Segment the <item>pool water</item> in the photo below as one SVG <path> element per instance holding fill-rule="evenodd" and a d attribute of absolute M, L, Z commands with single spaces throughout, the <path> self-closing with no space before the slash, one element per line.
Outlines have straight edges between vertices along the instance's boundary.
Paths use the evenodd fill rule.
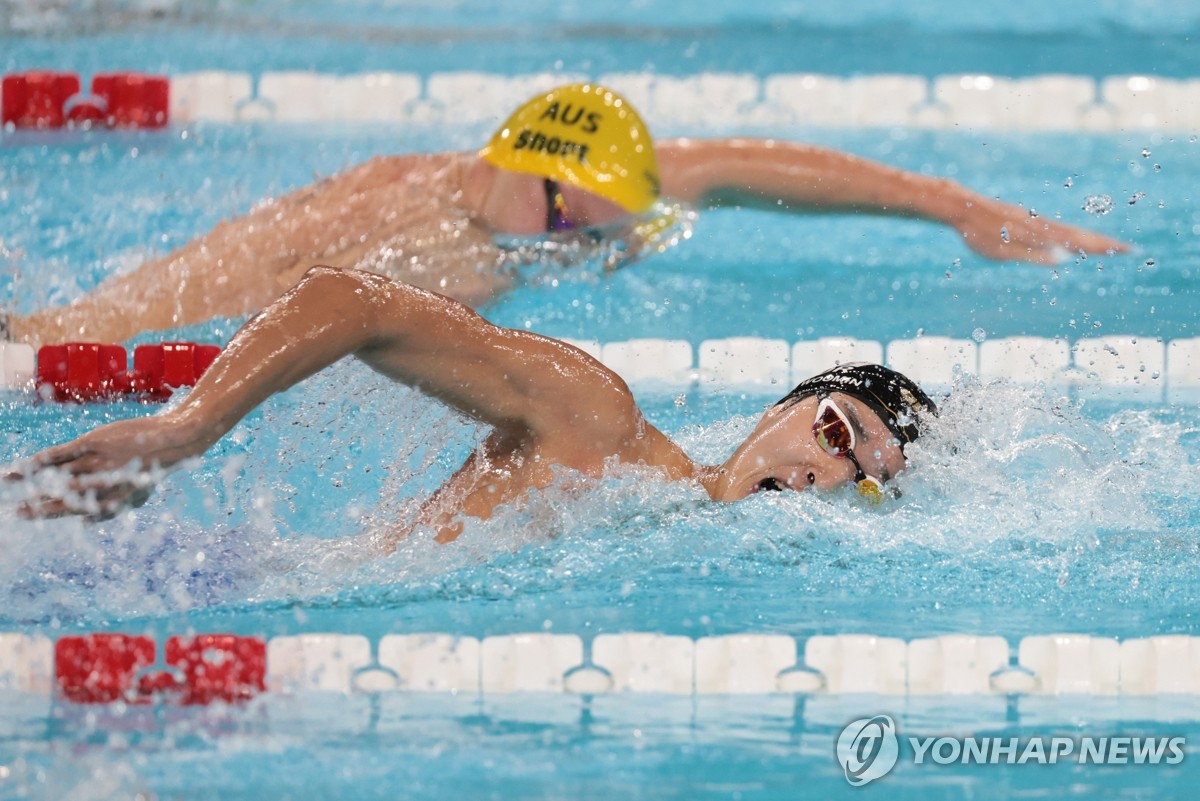
<path fill-rule="evenodd" d="M 438 630 L 476 637 L 535 631 L 593 636 L 634 630 L 699 637 L 748 632 L 793 635 L 872 633 L 907 639 L 962 632 L 1020 638 L 1064 631 L 1125 639 L 1163 634 L 1198 635 L 1200 415 L 1194 402 L 1167 403 L 960 378 L 899 483 L 904 497 L 881 508 L 865 508 L 851 493 L 763 495 L 729 506 L 636 471 L 616 472 L 581 493 L 574 477 L 440 547 L 420 535 L 383 558 L 366 543 L 453 470 L 483 432 L 349 361 L 264 404 L 191 470 L 172 475 L 145 508 L 104 523 L 6 520 L 0 543 L 0 630 L 32 633 L 225 631 L 262 637 L 331 630 L 369 636 Z M 0 798 L 485 797 L 789 798 L 851 791 L 831 753 L 838 730 L 856 716 L 892 712 L 903 730 L 942 734 L 1200 734 L 1196 699 L 933 699 L 862 697 L 441 697 L 383 696 L 265 697 L 244 707 L 87 708 L 15 697 L 0 702 Z M 961 131 L 760 129 L 744 133 L 805 139 L 933 175 L 1132 241 L 1132 254 L 1069 261 L 1056 269 L 984 262 L 952 233 L 921 222 L 726 210 L 703 213 L 689 242 L 606 278 L 585 270 L 521 287 L 484 310 L 497 323 L 602 343 L 638 337 L 701 340 L 742 335 L 796 341 L 837 334 L 886 342 L 927 333 L 980 340 L 1017 335 L 1195 337 L 1200 145 L 1190 134 L 984 134 Z M 682 29 L 654 2 L 618 21 L 646 35 L 629 38 L 563 26 L 596 24 L 586 8 L 557 5 L 515 20 L 534 44 L 510 61 L 512 43 L 463 35 L 461 10 L 358 2 L 336 13 L 316 3 L 211 5 L 189 18 L 175 5 L 156 18 L 130 3 L 138 22 L 124 32 L 85 12 L 75 24 L 43 19 L 35 35 L 10 28 L 0 67 L 136 68 L 177 72 L 214 66 L 205 48 L 245 18 L 296 26 L 289 35 L 244 26 L 221 68 L 416 69 L 476 68 L 505 73 L 552 69 L 562 40 L 577 46 L 566 69 L 802 71 L 763 43 L 824 40 L 831 28 L 872 58 L 833 61 L 831 72 L 877 71 L 883 29 L 864 20 L 826 20 L 827 7 L 801 3 L 763 16 L 705 5 L 697 20 L 715 39 Z M 0 277 L 19 309 L 65 302 L 143 257 L 177 246 L 257 202 L 380 153 L 476 147 L 490 126 L 442 129 L 196 125 L 157 133 L 0 133 Z M 1144 69 L 1159 55 L 1164 75 L 1196 75 L 1185 24 L 1156 5 L 1087 6 L 1086 25 L 1048 11 L 1026 31 L 943 6 L 898 13 L 904 25 L 947 45 L 945 61 L 905 50 L 898 66 L 922 75 L 967 68 L 1019 74 L 1040 59 L 1001 69 L 1005 41 L 1039 54 L 1041 37 L 1091 51 L 1094 75 Z M 903 797 L 1183 796 L 1196 781 L 1192 749 L 1181 767 L 921 768 L 902 764 L 876 790 Z M 699 459 L 723 460 L 778 392 L 719 392 L 702 387 L 636 391 L 650 419 Z M 136 404 L 53 406 L 16 393 L 0 396 L 0 463 L 20 458 L 108 421 L 149 411 Z M 461 34 L 391 55 L 406 22 Z M 182 338 L 223 342 L 241 322 L 229 319 L 172 333 Z M 353 37 L 377 19 L 382 42 L 360 48 Z M 1089 197 L 1112 197 L 1111 213 L 1088 214 Z M 726 38 L 750 28 L 761 38 L 733 47 Z M 489 6 L 473 16 L 482 27 L 502 12 Z M 967 45 L 999 26 L 974 55 Z M 0 490 L 7 511 L 19 487 Z M 659 137 L 698 132 L 654 128 Z"/>
<path fill-rule="evenodd" d="M 1140 74 L 1190 78 L 1195 76 L 1194 36 L 1200 13 L 1191 3 L 1066 0 L 1051 7 L 1036 1 L 966 4 L 943 0 L 898 4 L 880 0 L 838 6 L 814 0 L 759 5 L 710 0 L 683 8 L 667 0 L 650 0 L 618 5 L 559 0 L 426 2 L 274 0 L 107 0 L 100 2 L 27 3 L 11 0 L 0 8 L 0 32 L 14 38 L 16 46 L 0 49 L 0 64 L 7 72 L 65 62 L 87 73 L 109 69 L 115 51 L 124 69 L 183 72 L 216 68 L 236 71 L 301 70 L 342 73 L 384 70 L 420 73 L 459 71 L 514 74 L 561 70 L 592 75 L 642 70 L 677 76 L 712 71 L 769 75 L 778 73 L 867 74 L 1119 75 Z"/>

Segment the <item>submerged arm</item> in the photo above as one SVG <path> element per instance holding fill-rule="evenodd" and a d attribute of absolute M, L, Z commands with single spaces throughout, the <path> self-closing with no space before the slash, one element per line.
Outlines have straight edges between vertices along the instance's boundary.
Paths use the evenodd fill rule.
<path fill-rule="evenodd" d="M 1083 251 L 1093 253 L 1127 250 L 1125 243 L 1097 233 L 1032 216 L 1027 210 L 985 197 L 947 179 L 924 176 L 838 151 L 795 143 L 754 139 L 685 140 L 660 141 L 658 148 L 664 195 L 701 205 L 718 206 L 730 203 L 746 203 L 797 211 L 857 212 L 924 219 L 953 227 L 974 250 L 990 258 L 1052 263 L 1062 260 L 1065 252 Z"/>
<path fill-rule="evenodd" d="M 641 418 L 623 381 L 586 355 L 556 340 L 494 326 L 460 303 L 446 297 L 361 272 L 314 267 L 297 286 L 245 325 L 179 406 L 158 415 L 111 424 L 33 457 L 33 468 L 58 467 L 73 477 L 73 492 L 93 491 L 106 512 L 140 499 L 149 482 L 103 476 L 131 464 L 139 468 L 168 468 L 185 459 L 202 454 L 262 401 L 347 355 L 356 354 L 371 366 L 517 438 L 550 439 L 580 428 L 605 433 L 624 430 Z M 31 506 L 31 513 L 44 515 L 83 511 L 66 500 L 51 497 Z"/>

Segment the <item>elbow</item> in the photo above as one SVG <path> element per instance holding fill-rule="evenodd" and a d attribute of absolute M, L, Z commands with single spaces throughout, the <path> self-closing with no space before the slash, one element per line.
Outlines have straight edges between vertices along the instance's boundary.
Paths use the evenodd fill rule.
<path fill-rule="evenodd" d="M 314 266 L 305 273 L 290 293 L 293 304 L 330 316 L 342 323 L 357 324 L 365 329 L 370 328 L 373 320 L 374 301 L 381 293 L 378 276 L 354 270 L 344 270 L 327 266 Z"/>
<path fill-rule="evenodd" d="M 356 271 L 345 270 L 325 265 L 316 265 L 308 269 L 296 284 L 295 289 L 300 290 L 313 291 L 314 289 L 339 293 L 362 281 L 357 278 Z"/>

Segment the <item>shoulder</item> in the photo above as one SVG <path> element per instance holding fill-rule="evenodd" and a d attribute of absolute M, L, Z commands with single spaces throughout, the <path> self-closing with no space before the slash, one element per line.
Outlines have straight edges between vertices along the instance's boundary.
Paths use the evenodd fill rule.
<path fill-rule="evenodd" d="M 601 444 L 601 448 L 614 453 L 620 450 L 619 443 L 632 442 L 645 431 L 646 422 L 630 388 L 618 374 L 587 353 L 570 344 L 530 332 L 500 328 L 507 343 L 503 346 L 520 353 L 522 365 L 536 380 L 518 387 L 535 402 L 536 414 L 531 416 L 531 426 L 541 437 L 557 439 L 561 437 Z M 510 373 L 510 381 L 517 377 Z"/>
<path fill-rule="evenodd" d="M 399 180 L 411 175 L 421 174 L 435 175 L 441 173 L 453 172 L 456 174 L 461 171 L 461 165 L 473 158 L 470 154 L 443 152 L 445 153 L 395 154 L 383 154 L 374 156 L 344 171 L 341 175 L 345 177 L 364 179 L 368 178 L 375 181 Z"/>

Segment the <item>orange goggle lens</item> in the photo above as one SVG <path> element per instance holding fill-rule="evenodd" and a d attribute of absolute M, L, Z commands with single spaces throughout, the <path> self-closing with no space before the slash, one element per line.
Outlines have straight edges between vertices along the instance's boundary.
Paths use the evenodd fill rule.
<path fill-rule="evenodd" d="M 884 497 L 884 486 L 877 478 L 867 475 L 862 469 L 853 451 L 856 441 L 853 428 L 845 414 L 831 398 L 826 397 L 821 400 L 813 426 L 813 434 L 819 446 L 834 458 L 849 458 L 856 469 L 854 482 L 860 494 L 873 504 L 881 502 Z"/>
<path fill-rule="evenodd" d="M 813 426 L 813 433 L 818 444 L 830 455 L 839 458 L 845 458 L 855 445 L 855 438 L 853 429 L 841 409 L 828 397 L 821 401 Z"/>

